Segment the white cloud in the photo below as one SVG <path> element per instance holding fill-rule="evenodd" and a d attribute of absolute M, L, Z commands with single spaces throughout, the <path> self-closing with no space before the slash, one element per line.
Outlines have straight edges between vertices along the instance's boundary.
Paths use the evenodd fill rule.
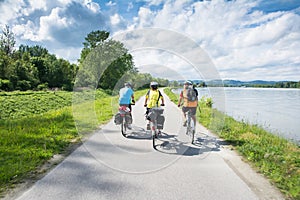
<path fill-rule="evenodd" d="M 294 28 L 300 30 L 300 29 L 295 27 L 294 23 L 296 22 L 300 22 L 299 18 L 300 17 L 294 14 L 288 13 L 287 13 L 271 21 L 271 20 L 266 23 L 261 25 L 254 28 L 245 29 L 243 33 L 239 35 L 236 36 L 238 36 L 236 40 L 234 42 L 234 46 L 238 48 L 243 47 L 259 45 L 268 43 L 272 43 L 276 42 L 285 37 L 285 35 L 289 33 L 291 31 L 295 31 Z"/>
<path fill-rule="evenodd" d="M 108 1 L 110 2 L 106 3 L 106 5 L 112 7 L 117 5 L 117 3 L 112 1 Z"/>
<path fill-rule="evenodd" d="M 43 10 L 47 10 L 47 1 L 40 1 L 32 0 L 28 0 L 29 6 L 30 9 L 31 7 L 31 10 L 36 10 L 36 9 L 40 10 L 39 9 Z"/>
<path fill-rule="evenodd" d="M 121 21 L 121 19 L 119 15 L 118 14 L 114 14 L 114 15 L 110 17 L 110 20 L 112 25 L 116 25 L 120 23 Z"/>
<path fill-rule="evenodd" d="M 176 55 L 166 51 L 156 49 L 141 49 L 131 53 L 135 59 L 134 58 L 135 65 L 139 68 L 140 72 L 145 73 L 151 73 L 159 77 L 163 78 L 174 79 L 172 80 L 181 79 L 189 78 L 189 74 L 194 74 L 194 77 L 201 77 L 201 74 L 198 74 L 191 64 L 187 62 L 183 59 Z"/>
<path fill-rule="evenodd" d="M 92 2 L 86 4 L 89 9 L 93 12 L 96 13 L 100 12 L 101 8 L 100 8 L 99 4 Z"/>
<path fill-rule="evenodd" d="M 26 40 L 39 41 L 38 35 L 36 34 L 38 31 L 37 27 L 35 27 L 34 23 L 31 21 L 27 21 L 27 23 L 25 24 L 20 24 L 16 25 L 12 28 L 12 32 L 16 35 L 18 35 L 22 37 L 19 39 Z"/>
<path fill-rule="evenodd" d="M 13 10 L 5 3 L 0 3 L 0 10 L 9 10 L 10 14 L 3 20 L 3 24 L 8 24 L 16 36 L 17 46 L 21 44 L 41 45 L 59 57 L 66 55 L 65 59 L 69 59 L 71 62 L 75 62 L 79 58 L 80 53 L 75 54 L 78 58 L 74 58 L 74 49 L 82 48 L 82 43 L 86 35 L 93 30 L 106 29 L 105 26 L 110 23 L 105 18 L 100 9 L 100 6 L 90 0 L 59 0 L 36 2 L 32 0 L 27 1 L 25 3 L 9 0 L 10 5 L 15 5 L 15 9 Z M 2 13 L 1 15 L 1 21 L 3 18 Z M 61 51 L 62 48 L 66 50 Z"/>
<path fill-rule="evenodd" d="M 265 12 L 259 8 L 260 1 L 250 1 L 246 0 L 232 1 L 217 0 L 211 1 L 200 1 L 184 0 L 180 1 L 166 0 L 144 0 L 117 5 L 116 1 L 106 1 L 86 0 L 47 0 L 43 1 L 27 0 L 7 0 L 0 3 L 0 26 L 8 24 L 16 35 L 18 43 L 40 44 L 59 56 L 74 61 L 78 59 L 84 37 L 93 30 L 109 30 L 112 35 L 126 30 L 134 30 L 140 28 L 155 27 L 175 31 L 191 39 L 207 52 L 223 78 L 246 79 L 258 79 L 254 77 L 265 79 L 290 79 L 297 80 L 300 62 L 300 24 L 299 7 L 295 10 L 280 10 L 280 6 L 273 12 Z M 189 68 L 185 61 L 180 61 L 181 57 L 163 53 L 164 59 L 156 53 L 140 55 L 149 61 L 143 66 L 151 66 L 151 61 L 157 60 L 154 66 L 167 66 L 176 71 L 181 70 L 184 75 L 194 74 L 183 68 Z M 178 48 L 185 48 L 182 41 L 171 41 L 164 35 L 166 41 Z M 144 5 L 139 8 L 136 12 L 136 5 Z M 121 5 L 126 6 L 121 9 Z"/>
<path fill-rule="evenodd" d="M 265 73 L 269 70 L 278 70 L 284 66 L 296 70 L 295 66 L 299 66 L 300 40 L 299 36 L 300 30 L 300 16 L 292 11 L 280 11 L 267 14 L 260 11 L 252 11 L 257 4 L 255 1 L 209 1 L 190 3 L 186 3 L 182 1 L 167 1 L 161 10 L 155 12 L 151 10 L 146 6 L 140 8 L 137 19 L 135 21 L 135 27 L 156 27 L 174 30 L 188 36 L 195 41 L 208 53 L 219 70 L 222 78 L 249 79 L 255 78 L 255 76 L 266 76 L 261 79 L 271 79 L 275 77 L 271 74 Z M 287 73 L 283 74 L 281 79 L 288 79 Z"/>
<path fill-rule="evenodd" d="M 149 5 L 159 5 L 163 3 L 165 3 L 170 0 L 165 1 L 167 0 L 145 0 L 146 3 L 147 1 Z"/>
<path fill-rule="evenodd" d="M 74 63 L 77 63 L 77 61 L 79 58 L 78 54 L 79 55 L 80 55 L 82 48 L 70 47 L 69 46 L 67 52 L 66 49 L 64 47 L 60 47 L 60 48 L 55 49 L 55 53 L 57 54 L 59 58 L 65 58 L 63 59 L 67 58 Z"/>
<path fill-rule="evenodd" d="M 146 27 L 150 27 L 154 24 L 153 23 L 152 21 L 155 16 L 155 12 L 153 12 L 148 8 L 141 7 L 139 10 L 138 15 L 137 19 L 136 17 L 135 20 L 137 28 Z"/>
<path fill-rule="evenodd" d="M 11 0 L 13 1 L 8 1 L 0 2 L 0 14 L 1 12 L 0 23 L 2 25 L 7 24 L 7 22 L 11 19 L 18 17 L 21 15 L 19 11 L 20 11 L 23 6 L 25 5 L 24 1 L 18 0 Z"/>

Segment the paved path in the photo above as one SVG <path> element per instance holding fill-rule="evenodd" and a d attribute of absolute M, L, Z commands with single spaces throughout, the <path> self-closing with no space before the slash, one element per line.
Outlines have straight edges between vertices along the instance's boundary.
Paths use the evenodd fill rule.
<path fill-rule="evenodd" d="M 180 110 L 166 98 L 165 114 L 166 120 L 163 135 L 158 142 L 157 150 L 152 149 L 151 136 L 145 130 L 143 99 L 137 102 L 133 109 L 134 126 L 127 139 L 120 134 L 120 128 L 111 121 L 100 130 L 94 134 L 81 146 L 42 179 L 17 199 L 22 200 L 75 200 L 79 199 L 83 200 L 122 199 L 135 199 L 140 200 L 147 199 L 175 199 L 232 200 L 281 199 L 280 194 L 270 186 L 268 182 L 256 173 L 233 152 L 222 146 L 222 142 L 197 123 L 197 139 L 194 145 L 189 144 L 189 139 L 184 133 Z"/>

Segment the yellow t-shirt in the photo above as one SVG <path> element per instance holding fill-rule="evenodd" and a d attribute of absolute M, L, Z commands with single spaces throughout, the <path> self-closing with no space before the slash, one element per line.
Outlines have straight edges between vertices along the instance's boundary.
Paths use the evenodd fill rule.
<path fill-rule="evenodd" d="M 163 98 L 160 92 L 158 91 L 160 90 L 149 90 L 149 91 L 146 96 L 147 100 L 148 98 L 147 108 L 149 108 L 158 107 L 159 103 L 159 99 L 162 98 Z"/>

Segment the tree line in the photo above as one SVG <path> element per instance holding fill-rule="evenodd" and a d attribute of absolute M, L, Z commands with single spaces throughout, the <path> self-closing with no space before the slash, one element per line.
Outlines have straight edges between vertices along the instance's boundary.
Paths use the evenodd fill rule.
<path fill-rule="evenodd" d="M 66 60 L 61 58 L 57 58 L 56 55 L 52 54 L 45 48 L 39 45 L 31 46 L 21 44 L 18 48 L 15 48 L 15 37 L 7 24 L 3 29 L 0 38 L 0 91 L 29 90 L 41 90 L 55 88 L 72 91 L 75 83 L 78 86 L 89 86 L 93 85 L 93 87 L 111 91 L 118 89 L 123 86 L 124 82 L 130 82 L 134 84 L 135 89 L 149 87 L 150 81 L 157 81 L 162 86 L 166 86 L 170 83 L 167 79 L 155 78 L 146 73 L 139 73 L 134 64 L 132 55 L 128 51 L 121 42 L 113 40 L 109 38 L 109 32 L 97 30 L 88 34 L 85 38 L 79 59 L 77 64 L 73 64 Z"/>

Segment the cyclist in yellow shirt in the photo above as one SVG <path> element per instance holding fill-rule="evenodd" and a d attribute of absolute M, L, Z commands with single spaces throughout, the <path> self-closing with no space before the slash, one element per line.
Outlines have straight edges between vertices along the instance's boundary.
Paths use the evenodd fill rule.
<path fill-rule="evenodd" d="M 150 85 L 150 89 L 147 93 L 145 99 L 144 108 L 145 106 L 147 108 L 146 112 L 146 116 L 148 116 L 149 112 L 150 109 L 154 107 L 159 107 L 159 101 L 161 101 L 161 102 L 160 106 L 164 106 L 164 99 L 161 93 L 158 89 L 158 83 L 156 82 L 151 82 Z M 149 131 L 149 124 L 147 124 L 147 128 Z"/>
<path fill-rule="evenodd" d="M 161 100 L 161 106 L 164 106 L 164 99 L 161 93 L 158 89 L 158 83 L 156 82 L 151 82 L 150 85 L 150 89 L 147 93 L 145 99 L 144 107 L 147 107 L 147 111 L 151 108 L 160 106 L 159 105 L 159 100 Z"/>

